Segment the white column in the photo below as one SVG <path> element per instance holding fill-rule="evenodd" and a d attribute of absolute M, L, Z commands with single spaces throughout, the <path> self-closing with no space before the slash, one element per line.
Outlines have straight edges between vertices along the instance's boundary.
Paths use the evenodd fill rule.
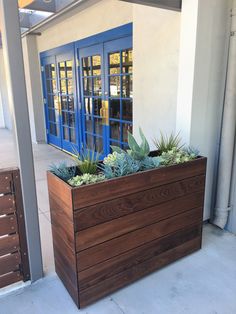
<path fill-rule="evenodd" d="M 22 41 L 25 73 L 26 81 L 27 92 L 30 121 L 32 141 L 35 143 L 45 143 L 46 141 L 45 135 L 44 108 L 42 96 L 41 81 L 41 75 L 39 59 L 37 48 L 37 44 L 36 35 L 29 35 L 24 37 Z"/>
<path fill-rule="evenodd" d="M 0 92 L 0 128 L 5 128 L 5 124 L 3 111 L 2 96 L 1 89 Z"/>
<path fill-rule="evenodd" d="M 13 116 L 16 145 L 18 156 L 18 161 L 21 173 L 21 178 L 23 197 L 26 225 L 26 229 L 28 245 L 31 276 L 31 280 L 34 281 L 42 277 L 43 273 L 41 250 L 37 203 L 34 168 L 29 119 L 24 70 L 21 38 L 19 25 L 18 0 L 0 0 L 0 18 L 3 46 L 4 57 L 7 77 L 9 83 L 8 88 L 10 105 L 13 109 Z"/>
<path fill-rule="evenodd" d="M 223 107 L 228 51 L 229 36 L 230 32 L 230 18 L 231 0 L 183 0 L 181 16 L 180 64 L 179 69 L 178 99 L 177 108 L 176 130 L 180 131 L 184 142 L 198 148 L 203 156 L 208 157 L 204 219 L 209 219 L 214 206 L 214 198 L 216 178 L 216 174 L 219 148 L 221 121 Z"/>

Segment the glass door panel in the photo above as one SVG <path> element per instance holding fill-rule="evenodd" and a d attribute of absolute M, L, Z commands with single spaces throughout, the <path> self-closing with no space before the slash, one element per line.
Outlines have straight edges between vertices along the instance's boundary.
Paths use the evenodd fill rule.
<path fill-rule="evenodd" d="M 103 45 L 96 45 L 88 48 L 80 49 L 79 54 L 80 58 L 81 70 L 80 75 L 81 73 L 82 99 L 82 118 L 84 122 L 83 129 L 83 137 L 85 146 L 90 150 L 94 150 L 99 153 L 102 157 L 106 155 L 107 150 L 107 146 L 105 142 L 104 125 L 103 123 L 102 110 L 104 94 L 103 61 Z"/>

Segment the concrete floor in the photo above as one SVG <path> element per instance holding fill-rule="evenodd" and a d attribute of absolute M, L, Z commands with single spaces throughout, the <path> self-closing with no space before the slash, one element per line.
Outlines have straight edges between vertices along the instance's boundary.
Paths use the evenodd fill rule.
<path fill-rule="evenodd" d="M 23 288 L 0 297 L 0 314 L 71 314 L 75 313 L 94 314 L 221 314 L 236 314 L 236 236 L 218 229 L 210 225 L 204 225 L 203 246 L 202 250 L 178 261 L 111 295 L 82 310 L 78 311 L 71 298 L 54 272 L 51 231 L 46 183 L 46 171 L 50 163 L 62 160 L 71 160 L 69 156 L 47 145 L 34 145 L 34 150 L 36 181 L 38 195 L 39 213 L 44 268 L 46 277 L 32 285 Z M 0 130 L 0 168 L 16 165 L 14 149 L 11 134 L 5 130 Z"/>

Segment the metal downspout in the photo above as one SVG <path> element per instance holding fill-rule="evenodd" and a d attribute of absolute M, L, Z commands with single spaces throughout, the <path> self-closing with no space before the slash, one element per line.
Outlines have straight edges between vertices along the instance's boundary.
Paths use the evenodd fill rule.
<path fill-rule="evenodd" d="M 233 163 L 235 137 L 236 123 L 236 0 L 233 0 L 231 14 L 231 28 L 227 74 L 224 107 L 222 123 L 222 127 L 220 151 L 218 170 L 218 177 L 216 201 L 214 222 L 212 223 L 223 229 L 224 229 L 227 223 L 230 209 L 230 193 Z"/>

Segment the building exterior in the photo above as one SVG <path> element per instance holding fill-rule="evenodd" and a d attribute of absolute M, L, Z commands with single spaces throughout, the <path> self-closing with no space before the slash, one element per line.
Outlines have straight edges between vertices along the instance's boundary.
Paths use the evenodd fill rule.
<path fill-rule="evenodd" d="M 75 147 L 78 151 L 84 144 L 105 154 L 109 153 L 109 145 L 114 144 L 126 147 L 128 130 L 137 134 L 140 126 L 151 143 L 160 130 L 165 133 L 179 132 L 184 142 L 197 147 L 208 159 L 207 187 L 205 204 L 204 219 L 210 219 L 215 202 L 217 170 L 228 58 L 232 1 L 210 0 L 183 0 L 182 12 L 116 0 L 88 0 L 62 15 L 44 24 L 22 39 L 30 121 L 32 140 L 37 143 L 47 142 L 69 152 Z M 11 117 L 11 109 L 8 103 L 6 76 L 2 49 L 0 49 L 0 127 L 12 128 Z M 236 231 L 236 226 L 233 222 L 230 229 Z"/>

